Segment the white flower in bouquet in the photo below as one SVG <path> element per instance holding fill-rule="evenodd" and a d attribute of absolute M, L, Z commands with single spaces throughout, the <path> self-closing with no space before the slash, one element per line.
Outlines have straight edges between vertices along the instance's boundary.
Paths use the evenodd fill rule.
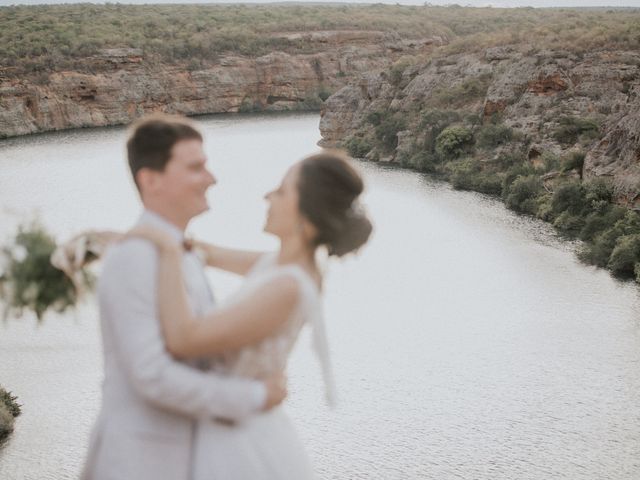
<path fill-rule="evenodd" d="M 9 251 L 11 251 L 11 255 L 16 262 L 24 262 L 28 255 L 28 252 L 26 248 L 22 245 L 17 244 L 17 245 L 12 246 L 14 247 Z"/>
<path fill-rule="evenodd" d="M 23 301 L 28 304 L 32 304 L 37 300 L 39 293 L 39 286 L 35 283 L 30 283 L 22 292 L 21 296 Z"/>

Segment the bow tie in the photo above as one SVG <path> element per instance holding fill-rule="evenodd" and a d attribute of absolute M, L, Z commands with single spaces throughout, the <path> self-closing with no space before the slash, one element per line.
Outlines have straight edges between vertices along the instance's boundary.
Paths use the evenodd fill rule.
<path fill-rule="evenodd" d="M 182 242 L 182 246 L 185 251 L 190 252 L 193 250 L 194 245 L 194 241 L 192 239 L 185 238 Z"/>

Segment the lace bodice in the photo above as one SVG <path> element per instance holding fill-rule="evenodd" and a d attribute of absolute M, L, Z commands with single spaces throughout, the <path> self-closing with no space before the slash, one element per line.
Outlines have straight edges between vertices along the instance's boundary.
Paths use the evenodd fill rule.
<path fill-rule="evenodd" d="M 334 403 L 334 389 L 323 317 L 321 296 L 316 285 L 307 272 L 297 265 L 277 265 L 275 253 L 262 256 L 246 276 L 245 281 L 237 293 L 227 300 L 231 303 L 240 301 L 267 282 L 280 275 L 292 275 L 299 284 L 299 298 L 295 309 L 283 325 L 274 333 L 258 343 L 224 355 L 217 359 L 216 366 L 217 371 L 239 376 L 258 378 L 277 372 L 285 370 L 288 358 L 302 328 L 307 323 L 311 328 L 314 348 L 319 359 L 326 389 L 327 399 L 330 404 Z"/>

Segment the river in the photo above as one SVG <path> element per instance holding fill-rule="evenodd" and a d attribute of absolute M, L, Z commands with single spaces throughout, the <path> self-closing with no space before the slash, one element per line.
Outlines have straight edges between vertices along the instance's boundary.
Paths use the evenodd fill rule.
<path fill-rule="evenodd" d="M 637 285 L 615 280 L 605 271 L 579 264 L 572 245 L 558 240 L 548 225 L 508 212 L 498 200 L 474 193 L 462 192 L 417 173 L 361 163 L 368 186 L 364 200 L 375 223 L 375 235 L 359 256 L 327 265 L 326 317 L 339 393 L 338 409 L 330 410 L 324 405 L 318 367 L 307 336 L 303 336 L 291 359 L 288 407 L 322 479 L 430 479 L 537 480 L 551 478 L 637 480 L 640 476 L 640 305 Z M 74 313 L 48 316 L 40 327 L 30 315 L 0 325 L 0 383 L 16 393 L 24 407 L 12 438 L 0 452 L 0 479 L 76 479 L 99 404 L 102 361 L 96 308 L 90 299 Z M 124 160 L 125 128 L 111 128 L 46 134 L 0 141 L 0 240 L 6 243 L 18 224 L 36 215 L 61 240 L 85 228 L 128 228 L 138 217 L 140 206 Z M 290 164 L 318 148 L 318 118 L 316 113 L 262 116 L 214 116 L 198 118 L 205 136 L 210 167 L 220 181 L 210 192 L 211 210 L 193 222 L 191 230 L 196 236 L 239 247 L 274 249 L 277 242 L 261 232 L 266 208 L 262 195 L 276 185 Z M 209 276 L 219 298 L 236 289 L 239 279 L 213 272 Z"/>

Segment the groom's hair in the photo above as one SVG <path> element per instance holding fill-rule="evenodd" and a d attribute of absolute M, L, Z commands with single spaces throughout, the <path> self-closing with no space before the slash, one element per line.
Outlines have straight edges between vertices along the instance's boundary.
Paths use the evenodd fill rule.
<path fill-rule="evenodd" d="M 171 157 L 171 151 L 174 145 L 182 140 L 195 139 L 203 141 L 202 135 L 190 121 L 183 117 L 160 114 L 144 117 L 133 125 L 127 144 L 128 163 L 138 190 L 137 174 L 143 167 L 158 171 L 163 171 Z"/>

